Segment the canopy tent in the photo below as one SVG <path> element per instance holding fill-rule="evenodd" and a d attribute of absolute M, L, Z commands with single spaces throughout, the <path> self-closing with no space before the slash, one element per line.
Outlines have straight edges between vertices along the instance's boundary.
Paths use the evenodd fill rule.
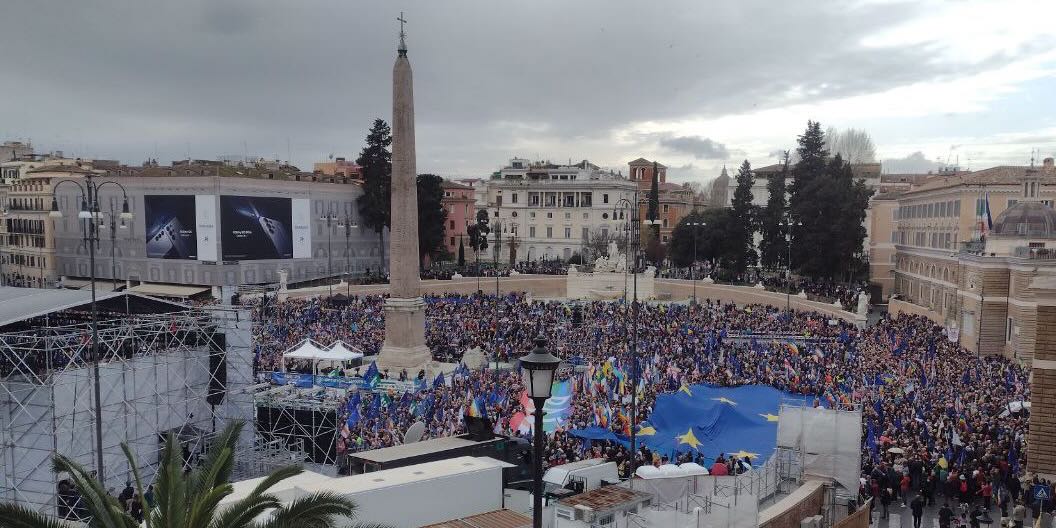
<path fill-rule="evenodd" d="M 283 354 L 283 372 L 286 372 L 286 361 L 292 359 L 309 360 L 312 364 L 312 373 L 318 375 L 319 363 L 328 363 L 330 367 L 342 366 L 346 362 L 362 358 L 364 354 L 357 350 L 351 349 L 341 341 L 334 342 L 328 349 L 309 339 L 305 339 L 301 344 L 292 348 Z"/>

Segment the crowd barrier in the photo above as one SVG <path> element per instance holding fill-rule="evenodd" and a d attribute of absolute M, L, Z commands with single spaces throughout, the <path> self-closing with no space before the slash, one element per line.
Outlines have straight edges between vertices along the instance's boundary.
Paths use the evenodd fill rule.
<path fill-rule="evenodd" d="M 364 379 L 360 377 L 327 376 L 288 372 L 271 372 L 269 378 L 274 385 L 292 385 L 298 388 L 310 388 L 314 386 L 331 388 L 364 390 Z M 426 388 L 426 382 L 389 380 L 380 380 L 372 390 L 374 392 L 386 392 L 391 391 L 399 393 L 415 392 Z"/>

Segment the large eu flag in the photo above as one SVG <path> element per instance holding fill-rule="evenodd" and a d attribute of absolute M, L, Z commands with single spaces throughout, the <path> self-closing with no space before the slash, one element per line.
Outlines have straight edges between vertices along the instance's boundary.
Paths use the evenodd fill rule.
<path fill-rule="evenodd" d="M 782 401 L 811 403 L 813 397 L 787 393 L 768 386 L 717 387 L 706 385 L 683 386 L 676 392 L 659 395 L 647 423 L 637 430 L 640 442 L 655 452 L 671 457 L 679 453 L 701 453 L 706 459 L 713 460 L 721 453 L 742 457 L 748 456 L 754 461 L 762 461 L 768 458 L 776 446 L 777 417 Z"/>

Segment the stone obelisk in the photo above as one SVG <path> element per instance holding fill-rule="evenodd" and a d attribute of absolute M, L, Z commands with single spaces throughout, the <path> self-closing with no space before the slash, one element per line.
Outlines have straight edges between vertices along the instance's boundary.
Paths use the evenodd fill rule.
<path fill-rule="evenodd" d="M 392 160 L 390 251 L 390 297 L 385 304 L 385 340 L 378 361 L 379 367 L 394 370 L 406 368 L 412 377 L 430 362 L 431 354 L 425 343 L 425 305 L 420 293 L 418 219 L 417 208 L 415 136 L 412 73 L 408 59 L 403 26 L 405 22 L 401 12 L 400 42 L 393 72 Z"/>

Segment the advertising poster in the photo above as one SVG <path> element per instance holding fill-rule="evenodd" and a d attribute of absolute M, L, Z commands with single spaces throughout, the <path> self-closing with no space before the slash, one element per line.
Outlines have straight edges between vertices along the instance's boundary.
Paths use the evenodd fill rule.
<path fill-rule="evenodd" d="M 150 258 L 173 259 L 197 259 L 196 208 L 195 197 L 191 195 L 144 195 L 144 203 L 146 224 L 146 256 Z"/>
<path fill-rule="evenodd" d="M 195 195 L 196 230 L 198 247 L 198 260 L 217 262 L 218 258 L 218 237 L 219 227 L 216 214 L 217 208 L 216 195 Z"/>
<path fill-rule="evenodd" d="M 220 196 L 222 261 L 277 259 L 289 259 L 293 257 L 291 204 L 290 198 L 235 196 Z"/>

